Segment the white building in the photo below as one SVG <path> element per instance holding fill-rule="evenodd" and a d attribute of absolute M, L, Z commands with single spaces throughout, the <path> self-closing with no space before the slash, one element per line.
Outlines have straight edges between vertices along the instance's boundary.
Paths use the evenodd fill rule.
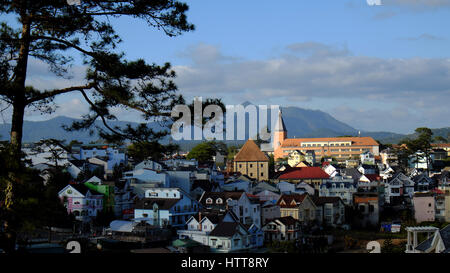
<path fill-rule="evenodd" d="M 171 226 L 177 228 L 183 227 L 189 218 L 197 213 L 199 209 L 199 203 L 185 192 L 176 188 L 155 188 L 145 191 L 145 198 L 144 198 L 136 202 L 134 213 L 134 221 L 145 221 L 152 225 L 163 227 Z"/>
<path fill-rule="evenodd" d="M 216 214 L 205 214 L 199 213 L 196 217 L 192 217 L 186 222 L 187 229 L 178 231 L 179 238 L 184 239 L 189 238 L 202 244 L 210 247 L 212 252 L 223 253 L 234 252 L 246 250 L 253 248 L 260 247 L 263 245 L 263 234 L 262 230 L 254 225 L 252 225 L 248 228 L 241 223 L 236 215 L 232 211 L 227 211 L 226 213 L 218 215 Z"/>
<path fill-rule="evenodd" d="M 374 154 L 369 151 L 363 152 L 365 153 L 360 154 L 360 160 L 362 164 L 370 164 L 374 165 L 375 163 L 375 159 Z"/>
<path fill-rule="evenodd" d="M 337 170 L 333 165 L 329 164 L 324 168 L 322 169 L 331 177 L 333 177 L 338 174 L 338 171 Z"/>
<path fill-rule="evenodd" d="M 412 198 L 414 191 L 414 182 L 408 177 L 402 173 L 397 173 L 389 180 L 385 184 L 385 203 L 396 203 L 403 200 L 403 197 L 407 197 Z"/>
<path fill-rule="evenodd" d="M 319 190 L 319 197 L 340 197 L 344 203 L 344 204 L 348 205 L 352 205 L 353 199 L 353 194 L 357 192 L 357 186 L 351 177 L 336 176 L 331 179 L 326 180 L 325 183 L 321 184 Z"/>
<path fill-rule="evenodd" d="M 259 201 L 260 200 L 254 197 L 249 197 L 248 193 L 242 192 L 204 192 L 199 201 L 202 205 L 204 209 L 211 211 L 225 211 L 230 208 L 236 215 L 241 223 L 246 225 L 250 225 L 254 224 L 259 227 L 261 227 L 261 211 Z"/>
<path fill-rule="evenodd" d="M 125 152 L 125 148 L 121 147 L 115 147 L 105 144 L 87 144 L 85 145 L 77 145 L 72 147 L 72 152 L 71 156 L 75 159 L 82 160 L 87 160 L 92 158 L 96 158 L 106 162 L 105 170 L 106 168 L 106 174 L 112 174 L 115 165 L 126 164 L 128 159 Z"/>
<path fill-rule="evenodd" d="M 135 170 L 140 169 L 147 169 L 157 171 L 162 171 L 163 169 L 162 165 L 157 162 L 150 160 L 145 160 L 141 162 L 134 167 Z"/>

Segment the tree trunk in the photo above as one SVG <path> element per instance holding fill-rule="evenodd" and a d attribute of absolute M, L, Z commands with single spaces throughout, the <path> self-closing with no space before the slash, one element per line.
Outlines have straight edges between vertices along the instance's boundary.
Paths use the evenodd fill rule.
<path fill-rule="evenodd" d="M 26 106 L 25 93 L 25 86 L 30 43 L 30 21 L 22 16 L 23 23 L 22 32 L 21 44 L 20 48 L 18 61 L 14 72 L 15 76 L 14 85 L 14 92 L 13 111 L 11 132 L 10 137 L 10 141 L 13 147 L 13 151 L 19 158 L 13 158 L 20 161 L 20 155 L 22 141 L 23 131 L 23 127 L 24 111 Z"/>
<path fill-rule="evenodd" d="M 12 123 L 10 137 L 10 142 L 12 146 L 10 153 L 12 162 L 10 171 L 9 171 L 7 184 L 5 192 L 5 207 L 9 211 L 13 203 L 13 196 L 14 184 L 17 180 L 17 176 L 21 163 L 21 150 L 23 130 L 24 111 L 26 106 L 25 93 L 25 85 L 30 42 L 30 21 L 27 15 L 21 14 L 23 25 L 20 49 L 17 64 L 14 71 L 14 87 L 13 110 Z"/>

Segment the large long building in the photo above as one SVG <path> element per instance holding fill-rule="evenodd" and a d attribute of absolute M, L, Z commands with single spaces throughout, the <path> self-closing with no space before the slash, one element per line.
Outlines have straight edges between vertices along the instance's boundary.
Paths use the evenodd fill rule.
<path fill-rule="evenodd" d="M 339 161 L 343 161 L 347 159 L 357 157 L 361 154 L 368 151 L 377 156 L 379 155 L 379 144 L 371 137 L 339 137 L 317 138 L 287 138 L 287 131 L 284 124 L 281 111 L 280 110 L 274 132 L 272 146 L 275 159 L 288 157 L 289 153 L 298 150 L 304 153 L 311 150 L 315 152 L 316 160 L 319 160 L 324 157 L 334 157 Z"/>

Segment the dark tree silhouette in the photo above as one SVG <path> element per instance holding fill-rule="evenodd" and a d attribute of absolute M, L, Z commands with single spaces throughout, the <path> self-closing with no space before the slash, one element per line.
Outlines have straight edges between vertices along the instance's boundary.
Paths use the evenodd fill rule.
<path fill-rule="evenodd" d="M 43 0 L 0 0 L 0 14 L 15 19 L 19 26 L 5 22 L 0 24 L 0 100 L 12 107 L 12 123 L 10 137 L 11 168 L 8 175 L 5 205 L 8 210 L 13 205 L 13 186 L 21 167 L 20 151 L 22 142 L 24 111 L 29 108 L 45 113 L 52 113 L 55 109 L 54 99 L 59 95 L 76 92 L 80 93 L 90 107 L 90 111 L 84 116 L 82 121 L 76 122 L 66 129 L 79 130 L 92 130 L 95 120 L 100 119 L 107 130 L 98 129 L 101 137 L 107 139 L 132 139 L 137 141 L 148 140 L 153 141 L 165 134 L 147 128 L 143 123 L 137 128 L 118 128 L 109 126 L 108 121 L 117 119 L 110 109 L 115 106 L 120 106 L 140 112 L 145 120 L 152 120 L 156 118 L 169 118 L 173 105 L 185 102 L 183 98 L 175 93 L 177 89 L 172 79 L 176 76 L 169 63 L 162 65 L 148 64 L 142 59 L 131 61 L 126 60 L 123 53 L 114 51 L 121 39 L 115 32 L 109 19 L 126 16 L 147 22 L 149 26 L 161 30 L 169 36 L 176 36 L 188 31 L 194 30 L 194 26 L 187 22 L 186 12 L 188 8 L 187 4 L 172 0 L 137 0 L 121 1 L 99 0 L 82 0 L 79 5 L 70 5 L 65 1 Z M 60 77 L 69 78 L 69 67 L 75 63 L 74 53 L 78 53 L 87 69 L 85 80 L 77 85 L 54 89 L 39 90 L 34 87 L 25 85 L 28 74 L 28 63 L 30 59 L 38 60 L 48 65 L 52 73 Z"/>

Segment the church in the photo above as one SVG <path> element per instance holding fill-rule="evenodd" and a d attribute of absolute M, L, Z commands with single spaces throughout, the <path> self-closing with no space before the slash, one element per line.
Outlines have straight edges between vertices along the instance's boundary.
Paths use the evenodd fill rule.
<path fill-rule="evenodd" d="M 298 151 L 306 154 L 307 153 L 313 151 L 315 155 L 315 158 L 319 163 L 322 158 L 334 158 L 338 161 L 344 161 L 352 158 L 359 157 L 361 153 L 370 152 L 379 157 L 379 144 L 371 137 L 337 137 L 315 138 L 288 138 L 287 131 L 280 109 L 272 136 L 272 142 L 261 146 L 261 150 L 269 154 L 273 154 L 275 160 L 282 158 L 287 158 L 291 152 Z"/>

